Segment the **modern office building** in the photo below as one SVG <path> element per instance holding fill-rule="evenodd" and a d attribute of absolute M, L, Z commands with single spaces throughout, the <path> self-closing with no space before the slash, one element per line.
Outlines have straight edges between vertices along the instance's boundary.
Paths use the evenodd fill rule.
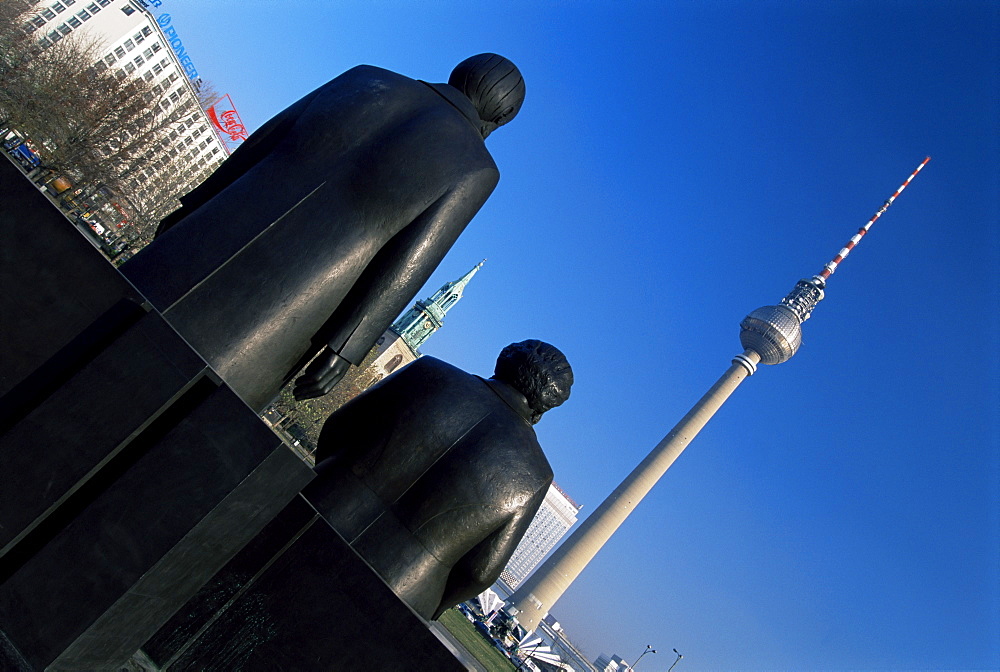
<path fill-rule="evenodd" d="M 550 487 L 542 504 L 521 541 L 501 575 L 501 579 L 512 589 L 517 588 L 569 530 L 576 521 L 581 506 L 570 497 L 554 482 Z"/>
<path fill-rule="evenodd" d="M 47 0 L 36 4 L 23 27 L 45 47 L 74 35 L 98 42 L 101 59 L 94 65 L 118 70 L 123 76 L 141 78 L 151 84 L 155 101 L 165 113 L 172 112 L 177 121 L 168 135 L 149 148 L 156 158 L 126 179 L 126 186 L 136 198 L 159 198 L 158 189 L 170 188 L 169 199 L 185 193 L 205 179 L 228 155 L 227 145 L 220 137 L 222 129 L 213 124 L 209 114 L 198 103 L 202 80 L 169 14 L 150 10 L 161 5 L 160 0 L 148 3 L 138 0 Z"/>

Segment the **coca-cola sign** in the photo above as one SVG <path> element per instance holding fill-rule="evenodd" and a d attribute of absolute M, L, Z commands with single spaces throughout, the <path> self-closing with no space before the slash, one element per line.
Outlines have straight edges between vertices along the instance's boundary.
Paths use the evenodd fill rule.
<path fill-rule="evenodd" d="M 207 114 L 213 125 L 222 133 L 226 135 L 233 141 L 244 140 L 249 136 L 228 94 L 220 99 L 207 110 Z"/>

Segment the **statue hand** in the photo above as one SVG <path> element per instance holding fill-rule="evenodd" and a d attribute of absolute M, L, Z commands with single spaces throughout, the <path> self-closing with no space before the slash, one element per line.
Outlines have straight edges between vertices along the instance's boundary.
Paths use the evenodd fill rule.
<path fill-rule="evenodd" d="M 320 397 L 330 392 L 335 385 L 339 382 L 350 368 L 351 363 L 334 352 L 329 348 L 325 348 L 308 366 L 304 374 L 296 380 L 293 392 L 294 397 L 298 400 Z"/>

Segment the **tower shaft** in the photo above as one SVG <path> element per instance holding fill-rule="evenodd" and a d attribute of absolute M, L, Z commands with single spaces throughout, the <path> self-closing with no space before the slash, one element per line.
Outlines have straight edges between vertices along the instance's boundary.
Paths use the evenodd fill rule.
<path fill-rule="evenodd" d="M 630 474 L 532 576 L 527 579 L 514 593 L 509 601 L 517 612 L 518 623 L 532 632 L 549 610 L 688 445 L 745 378 L 753 373 L 760 358 L 756 352 L 749 349 L 734 359 L 731 366 L 699 401 Z"/>

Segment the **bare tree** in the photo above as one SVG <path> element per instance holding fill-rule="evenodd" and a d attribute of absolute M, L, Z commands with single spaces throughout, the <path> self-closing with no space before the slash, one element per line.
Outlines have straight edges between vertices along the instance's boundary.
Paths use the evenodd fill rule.
<path fill-rule="evenodd" d="M 109 197 L 131 226 L 132 240 L 140 246 L 150 240 L 156 223 L 179 205 L 178 197 L 204 179 L 210 171 L 191 162 L 191 128 L 200 122 L 200 109 L 218 97 L 210 85 L 202 85 L 197 95 L 185 79 L 173 75 L 158 82 L 133 76 L 105 61 L 101 41 L 76 32 L 55 41 L 31 35 L 31 3 L 24 0 L 0 0 L 0 124 L 16 129 L 32 140 L 42 159 L 42 167 L 52 175 L 64 175 L 84 191 L 79 195 L 84 201 L 99 193 Z"/>
<path fill-rule="evenodd" d="M 157 223 L 180 205 L 179 198 L 202 182 L 213 171 L 210 163 L 199 165 L 184 156 L 191 153 L 194 143 L 210 136 L 213 132 L 204 122 L 199 112 L 217 99 L 218 95 L 210 84 L 202 83 L 196 98 L 188 97 L 167 114 L 160 113 L 156 121 L 161 124 L 166 121 L 167 129 L 149 129 L 137 138 L 135 149 L 139 155 L 129 163 L 127 169 L 107 180 L 127 203 L 130 210 L 132 229 L 141 246 L 151 240 Z"/>

